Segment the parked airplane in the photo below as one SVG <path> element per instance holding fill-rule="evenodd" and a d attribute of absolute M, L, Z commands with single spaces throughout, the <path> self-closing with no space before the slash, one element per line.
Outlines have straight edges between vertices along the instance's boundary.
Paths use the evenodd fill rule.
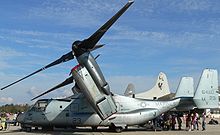
<path fill-rule="evenodd" d="M 159 100 L 168 100 L 178 98 L 182 96 L 180 104 L 173 110 L 184 111 L 191 110 L 195 108 L 203 109 L 212 108 L 212 107 L 208 105 L 204 106 L 199 105 L 198 107 L 195 103 L 198 96 L 198 93 L 196 96 L 196 91 L 199 91 L 200 88 L 201 90 L 201 84 L 203 84 L 207 86 L 205 87 L 214 87 L 215 85 L 215 90 L 211 90 L 213 95 L 209 94 L 209 99 L 216 99 L 220 100 L 218 98 L 218 82 L 216 82 L 209 80 L 209 74 L 216 74 L 212 72 L 218 72 L 212 69 L 204 69 L 203 72 L 196 90 L 195 92 L 194 89 L 194 82 L 192 77 L 182 77 L 177 89 L 176 93 L 172 93 L 159 98 Z M 142 93 L 137 94 L 142 96 L 138 97 L 139 98 L 144 99 L 148 99 L 149 98 L 145 98 L 145 95 L 141 95 Z M 209 88 L 204 88 L 203 93 L 208 93 L 207 90 Z M 209 100 L 206 98 L 202 98 L 204 103 L 207 100 Z M 207 76 L 207 78 L 203 77 L 202 76 Z M 204 94 L 203 94 L 199 96 L 204 96 Z M 205 84 L 206 81 L 207 83 L 207 84 Z M 210 83 L 209 86 L 208 83 L 209 83 Z M 214 105 L 217 106 L 217 104 Z M 215 100 L 214 102 L 216 103 Z M 203 81 L 204 83 L 202 83 Z M 211 93 L 210 91 L 209 93 Z M 214 84 L 215 83 L 217 84 Z M 136 95 L 135 96 L 136 98 Z"/>
<path fill-rule="evenodd" d="M 75 41 L 72 45 L 72 50 L 55 61 L 36 71 L 0 89 L 2 90 L 31 76 L 50 67 L 70 60 L 76 57 L 79 64 L 73 68 L 71 72 L 72 76 L 65 80 L 64 82 L 36 97 L 34 99 L 65 85 L 75 82 L 74 88 L 78 89 L 80 93 L 73 96 L 67 99 L 48 99 L 40 100 L 28 111 L 18 116 L 18 122 L 20 122 L 23 129 L 31 130 L 31 126 L 41 126 L 45 128 L 53 126 L 60 126 L 64 125 L 69 126 L 91 126 L 95 129 L 98 126 L 107 126 L 119 133 L 125 126 L 132 125 L 139 125 L 146 122 L 175 107 L 180 104 L 182 97 L 173 99 L 169 101 L 159 101 L 139 99 L 116 95 L 111 92 L 109 86 L 104 77 L 95 59 L 90 52 L 98 47 L 96 44 L 117 19 L 130 7 L 133 1 L 130 1 L 108 21 L 90 37 L 81 41 Z M 203 79 L 209 77 L 200 84 L 200 88 L 195 95 L 195 104 L 201 107 L 215 107 L 216 105 L 215 91 L 217 79 L 217 70 L 209 71 L 201 78 Z M 212 87 L 209 87 L 211 83 Z"/>
<path fill-rule="evenodd" d="M 160 72 L 157 78 L 157 79 L 156 83 L 152 89 L 139 93 L 136 94 L 135 92 L 135 88 L 133 84 L 132 83 L 128 84 L 127 89 L 125 91 L 124 95 L 126 96 L 139 98 L 150 99 L 156 99 L 161 98 L 165 96 L 167 96 L 171 94 L 170 91 L 168 81 L 165 73 L 161 72 Z"/>
<path fill-rule="evenodd" d="M 126 5 L 125 5 L 110 19 L 101 27 L 94 33 L 88 38 L 81 41 L 77 40 L 72 44 L 72 51 L 71 51 L 64 55 L 60 58 L 42 68 L 16 81 L 0 89 L 2 90 L 19 82 L 39 72 L 56 65 L 73 59 L 74 59 L 75 56 L 79 64 L 79 67 L 83 67 L 81 68 L 86 70 L 84 71 L 91 75 L 92 79 L 90 80 L 94 81 L 93 84 L 86 87 L 79 82 L 76 81 L 76 83 L 75 87 L 77 88 L 79 87 L 81 91 L 87 99 L 92 107 L 103 120 L 107 118 L 113 114 L 117 112 L 116 105 L 112 97 L 109 86 L 104 77 L 99 67 L 91 53 L 90 54 L 91 51 L 100 47 L 97 43 L 102 37 L 105 33 L 117 20 L 133 3 L 133 1 L 128 1 Z M 73 82 L 73 77 L 69 77 L 66 81 L 67 82 L 64 83 L 69 84 Z"/>
<path fill-rule="evenodd" d="M 21 123 L 22 128 L 30 131 L 32 127 L 36 127 L 40 126 L 44 128 L 52 128 L 52 126 L 58 127 L 63 126 L 75 127 L 76 126 L 90 126 L 94 129 L 97 129 L 98 126 L 109 126 L 110 129 L 113 129 L 117 132 L 121 132 L 121 130 L 127 126 L 136 125 L 140 125 L 147 122 L 145 121 L 151 120 L 163 113 L 167 111 L 180 105 L 182 101 L 184 102 L 188 100 L 188 96 L 185 92 L 179 91 L 184 89 L 178 89 L 177 93 L 176 98 L 169 101 L 148 100 L 144 99 L 139 99 L 113 94 L 113 98 L 117 106 L 117 112 L 104 120 L 100 118 L 87 99 L 82 93 L 76 94 L 68 98 L 64 99 L 42 99 L 37 101 L 34 106 L 24 113 L 19 115 L 17 120 Z M 198 87 L 193 98 L 194 103 L 197 107 L 201 109 L 208 108 L 218 108 L 218 95 L 217 91 L 218 83 L 218 79 L 217 70 L 208 69 L 203 71 Z M 91 86 L 88 82 L 94 83 L 90 75 L 85 72 L 86 68 L 84 67 L 78 66 L 72 72 L 76 75 L 75 80 L 84 84 L 87 86 Z M 104 108 L 107 110 L 109 108 Z"/>

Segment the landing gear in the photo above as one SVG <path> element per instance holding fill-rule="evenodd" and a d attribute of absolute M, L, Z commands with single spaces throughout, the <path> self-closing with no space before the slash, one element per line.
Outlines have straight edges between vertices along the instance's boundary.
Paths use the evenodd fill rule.
<path fill-rule="evenodd" d="M 124 128 L 120 126 L 116 126 L 113 124 L 112 123 L 109 127 L 109 129 L 116 132 L 117 133 L 121 133 L 123 129 Z"/>
<path fill-rule="evenodd" d="M 33 127 L 26 127 L 26 131 L 29 132 L 31 132 L 32 128 Z"/>
<path fill-rule="evenodd" d="M 117 133 L 121 133 L 123 129 L 122 127 L 115 127 L 115 132 Z"/>
<path fill-rule="evenodd" d="M 92 126 L 92 131 L 97 131 L 97 126 Z"/>
<path fill-rule="evenodd" d="M 23 127 L 22 126 L 21 131 L 31 132 L 32 130 L 32 128 L 30 127 Z"/>
<path fill-rule="evenodd" d="M 32 127 L 24 124 L 21 124 L 21 131 L 31 132 L 32 131 Z"/>
<path fill-rule="evenodd" d="M 76 126 L 71 126 L 72 129 L 76 129 Z"/>
<path fill-rule="evenodd" d="M 42 127 L 42 130 L 47 131 L 53 131 L 53 126 L 45 126 L 47 127 Z"/>

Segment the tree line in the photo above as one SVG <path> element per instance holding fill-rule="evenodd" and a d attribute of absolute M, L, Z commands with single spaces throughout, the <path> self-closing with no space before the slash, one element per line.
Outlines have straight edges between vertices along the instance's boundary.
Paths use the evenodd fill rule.
<path fill-rule="evenodd" d="M 25 112 L 29 107 L 29 105 L 27 104 L 15 104 L 17 105 L 11 104 L 8 104 L 0 106 L 0 114 L 1 112 L 12 113 Z"/>

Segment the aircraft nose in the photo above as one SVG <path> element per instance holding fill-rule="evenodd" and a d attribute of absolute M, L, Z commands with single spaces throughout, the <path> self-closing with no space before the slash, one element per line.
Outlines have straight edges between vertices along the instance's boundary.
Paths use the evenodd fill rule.
<path fill-rule="evenodd" d="M 17 117 L 17 122 L 22 123 L 24 120 L 25 113 L 20 113 Z"/>

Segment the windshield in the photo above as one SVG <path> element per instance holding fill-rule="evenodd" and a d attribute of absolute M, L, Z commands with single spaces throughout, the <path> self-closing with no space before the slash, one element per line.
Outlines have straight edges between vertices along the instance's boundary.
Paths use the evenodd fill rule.
<path fill-rule="evenodd" d="M 49 102 L 49 100 L 47 99 L 43 100 L 38 100 L 34 105 L 31 110 L 40 111 L 45 111 L 46 108 Z"/>

